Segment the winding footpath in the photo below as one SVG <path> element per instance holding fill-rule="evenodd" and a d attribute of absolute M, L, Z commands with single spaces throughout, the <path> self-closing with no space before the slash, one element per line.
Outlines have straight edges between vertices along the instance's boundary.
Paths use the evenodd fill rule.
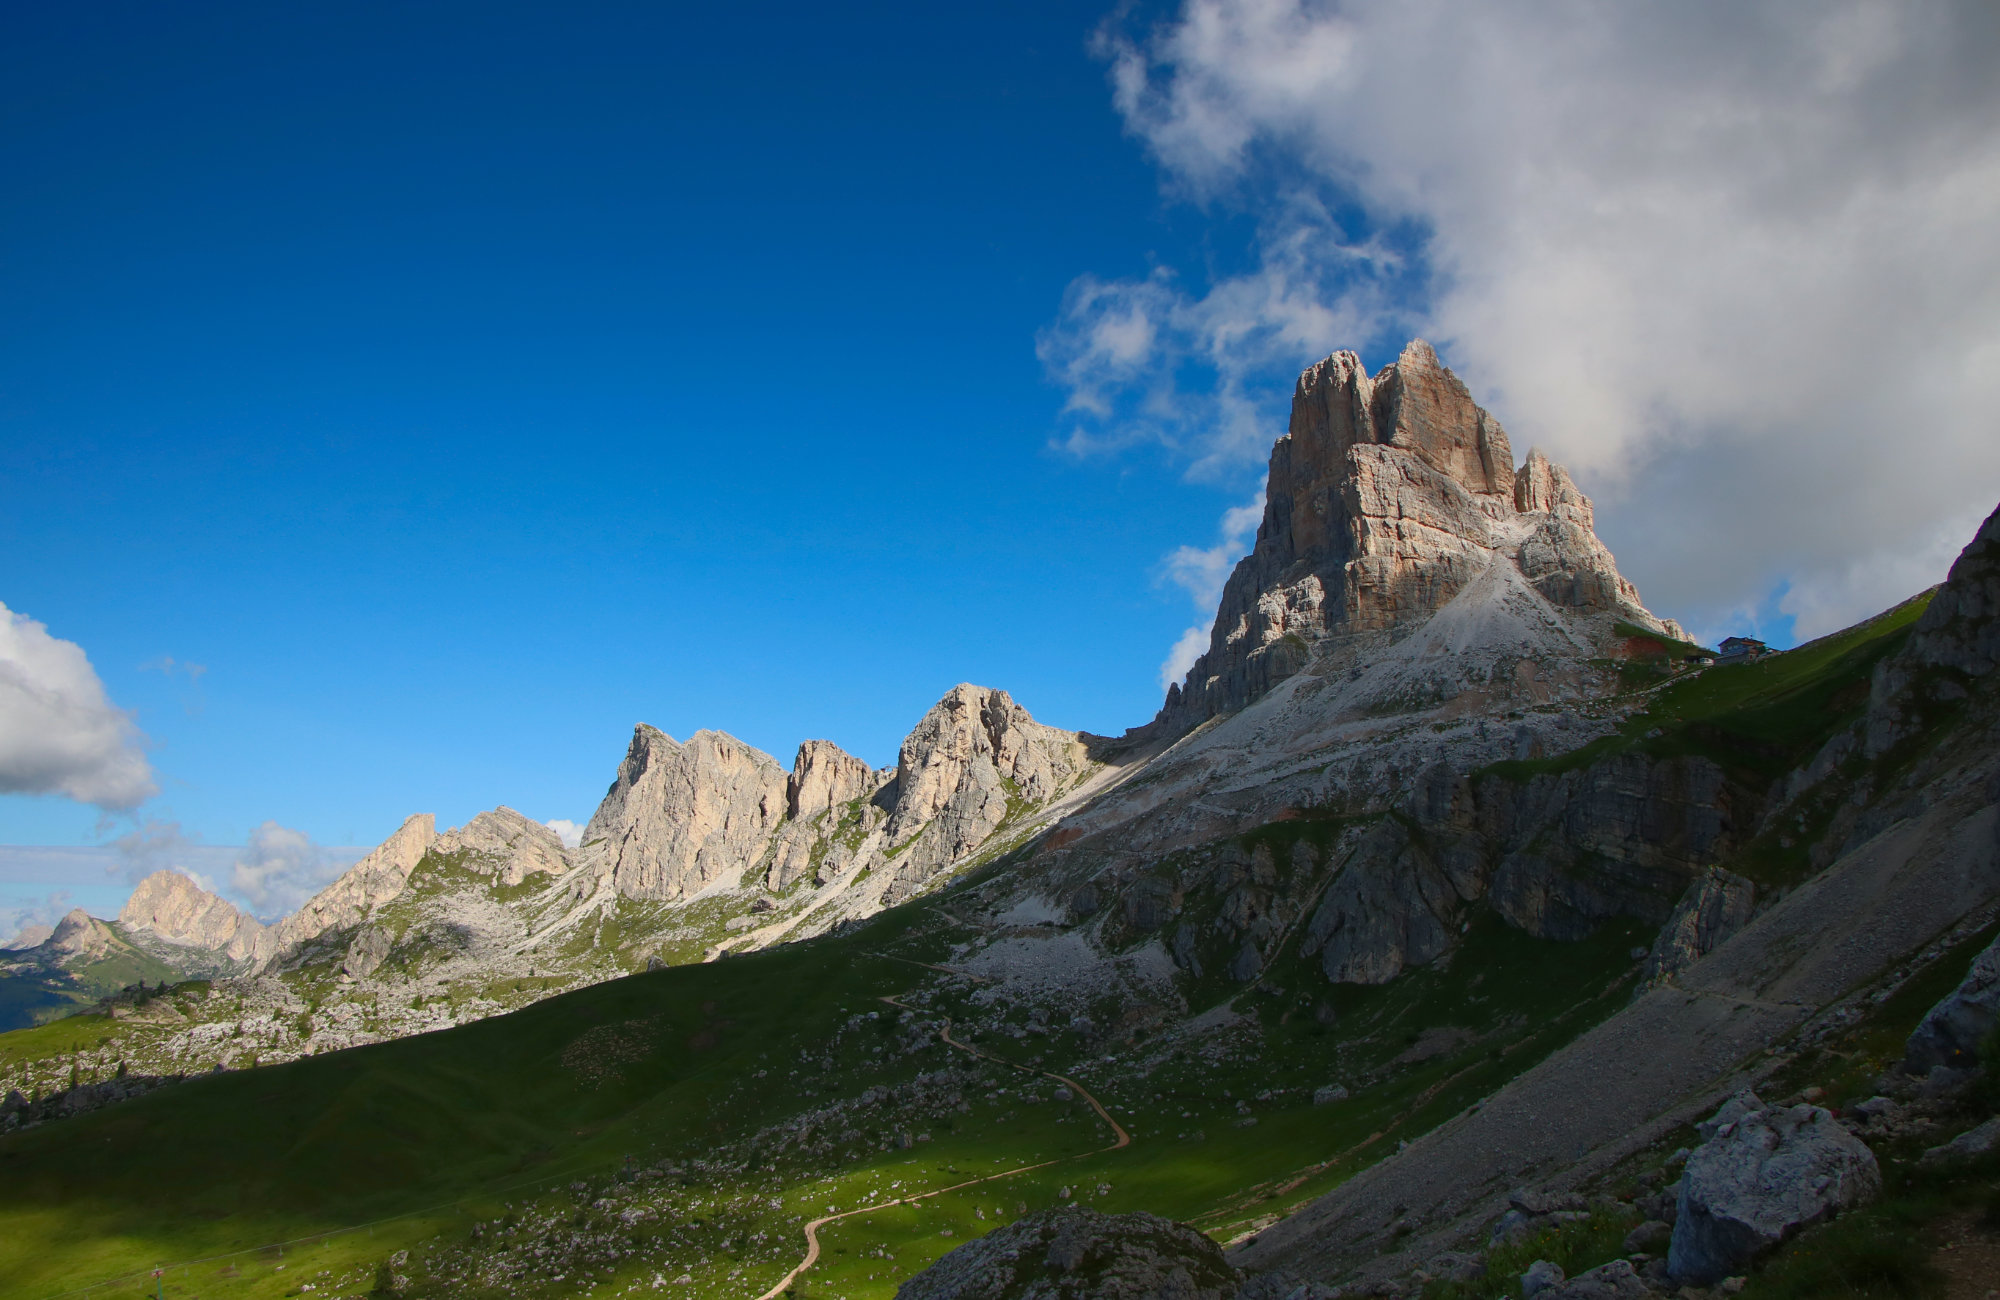
<path fill-rule="evenodd" d="M 1092 1094 L 1065 1076 L 1020 1065 L 950 1037 L 950 1019 L 945 1017 L 940 1033 L 941 1041 L 954 1048 L 1022 1073 L 1047 1078 L 1066 1086 L 1087 1103 L 1111 1130 L 1115 1138 L 1110 1145 L 1080 1154 L 1017 1167 L 1002 1172 L 844 1212 L 832 1213 L 810 1221 L 803 1228 L 808 1249 L 800 1262 L 757 1300 L 777 1300 L 799 1276 L 815 1264 L 820 1256 L 819 1228 L 843 1219 L 870 1214 L 899 1205 L 911 1204 L 952 1192 L 1124 1148 L 1131 1143 L 1130 1135 Z M 914 1010 L 894 997 L 884 996 L 878 999 L 901 1010 Z"/>

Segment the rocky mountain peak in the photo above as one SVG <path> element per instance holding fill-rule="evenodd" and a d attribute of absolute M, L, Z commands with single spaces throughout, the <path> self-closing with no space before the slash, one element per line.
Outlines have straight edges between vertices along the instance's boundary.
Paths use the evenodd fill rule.
<path fill-rule="evenodd" d="M 1007 819 L 1013 807 L 1044 804 L 1078 777 L 1090 760 L 1080 734 L 1039 724 L 1004 691 L 961 683 L 930 708 L 902 743 L 886 833 L 888 843 L 900 848 L 895 892 L 913 887 L 983 843 Z"/>
<path fill-rule="evenodd" d="M 439 836 L 432 848 L 440 854 L 461 855 L 461 863 L 470 870 L 495 877 L 495 883 L 506 886 L 517 885 L 536 874 L 561 875 L 570 870 L 572 863 L 558 836 L 549 828 L 504 805 L 477 815 L 464 826 Z"/>
<path fill-rule="evenodd" d="M 275 927 L 274 955 L 330 930 L 358 924 L 377 908 L 398 896 L 406 886 L 410 876 L 436 838 L 434 815 L 426 813 L 410 816 L 395 833 Z"/>
<path fill-rule="evenodd" d="M 53 927 L 43 923 L 30 923 L 22 926 L 11 941 L 6 946 L 7 951 L 19 951 L 39 946 L 53 935 Z"/>
<path fill-rule="evenodd" d="M 1567 473 L 1537 450 L 1517 472 L 1507 434 L 1428 344 L 1415 339 L 1390 366 L 1369 377 L 1356 353 L 1339 352 L 1305 370 L 1295 388 L 1289 430 L 1271 449 L 1265 511 L 1252 553 L 1239 562 L 1225 586 L 1207 651 L 1169 695 L 1153 728 L 1177 735 L 1216 715 L 1240 709 L 1304 667 L 1321 641 L 1372 633 L 1396 634 L 1423 622 L 1500 564 L 1513 565 L 1548 605 L 1569 615 L 1611 614 L 1676 637 L 1680 630 L 1650 615 L 1596 536 L 1592 506 Z"/>
<path fill-rule="evenodd" d="M 77 958 L 90 959 L 102 956 L 117 945 L 116 937 L 105 923 L 90 916 L 80 907 L 68 912 L 58 923 L 49 938 L 40 946 L 48 955 L 66 963 Z"/>
<path fill-rule="evenodd" d="M 787 815 L 794 821 L 808 820 L 830 809 L 853 801 L 881 784 L 881 778 L 865 761 L 849 754 L 830 740 L 808 740 L 799 745 L 793 770 L 786 783 Z"/>
<path fill-rule="evenodd" d="M 699 730 L 684 746 L 655 728 L 640 723 L 615 780 L 584 831 L 584 853 L 626 898 L 674 899 L 690 896 L 726 878 L 732 883 L 757 862 L 787 809 L 787 775 L 772 757 L 722 732 Z"/>
<path fill-rule="evenodd" d="M 269 955 L 274 936 L 265 926 L 224 899 L 208 891 L 180 870 L 166 869 L 152 873 L 140 882 L 121 910 L 117 921 L 129 931 L 149 933 L 170 943 L 218 953 L 236 962 L 257 960 Z"/>

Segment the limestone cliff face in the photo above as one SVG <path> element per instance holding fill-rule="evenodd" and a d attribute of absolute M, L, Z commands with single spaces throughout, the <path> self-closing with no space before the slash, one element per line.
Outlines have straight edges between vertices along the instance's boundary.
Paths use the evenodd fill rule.
<path fill-rule="evenodd" d="M 830 740 L 808 740 L 800 745 L 786 788 L 788 817 L 797 821 L 808 820 L 834 807 L 851 802 L 881 785 L 881 778 L 865 761 L 847 753 Z"/>
<path fill-rule="evenodd" d="M 1044 804 L 1077 777 L 1089 760 L 1080 735 L 1039 724 L 1005 692 L 962 683 L 931 708 L 902 743 L 895 781 L 886 829 L 887 848 L 898 857 L 897 885 L 904 891 L 981 845 L 1008 816 L 1011 806 Z"/>
<path fill-rule="evenodd" d="M 418 814 L 408 818 L 394 834 L 292 914 L 274 927 L 275 937 L 271 951 L 275 955 L 327 931 L 358 924 L 375 909 L 397 897 L 406 886 L 410 875 L 436 838 L 434 815 Z"/>
<path fill-rule="evenodd" d="M 787 781 L 787 820 L 778 835 L 765 876 L 766 888 L 781 892 L 814 872 L 816 862 L 830 875 L 836 874 L 854 858 L 861 842 L 887 817 L 883 809 L 871 802 L 861 806 L 851 825 L 844 815 L 849 806 L 878 793 L 895 775 L 895 768 L 877 770 L 828 740 L 808 740 L 800 745 L 792 772 Z"/>
<path fill-rule="evenodd" d="M 432 850 L 440 854 L 457 855 L 464 866 L 483 875 L 492 875 L 498 885 L 513 886 L 539 874 L 560 875 L 570 871 L 572 863 L 558 836 L 547 827 L 503 805 L 493 810 L 479 814 L 464 826 L 447 832 L 437 838 Z"/>
<path fill-rule="evenodd" d="M 626 897 L 669 900 L 687 897 L 727 877 L 733 886 L 745 870 L 758 864 L 787 809 L 787 776 L 773 758 L 723 733 L 700 730 L 684 746 L 655 728 L 640 723 L 613 784 L 583 833 L 583 850 L 597 870 L 609 876 L 618 893 Z"/>
<path fill-rule="evenodd" d="M 1371 379 L 1353 352 L 1339 352 L 1303 372 L 1295 389 L 1290 427 L 1271 452 L 1265 514 L 1252 552 L 1240 562 L 1225 586 L 1208 650 L 1169 694 L 1155 725 L 1177 734 L 1217 714 L 1238 710 L 1305 665 L 1316 644 L 1327 637 L 1397 629 L 1426 619 L 1497 563 L 1513 564 L 1552 606 L 1577 613 L 1609 613 L 1675 636 L 1679 631 L 1649 614 L 1594 533 L 1591 504 L 1566 473 L 1537 451 L 1517 473 L 1506 433 L 1421 339 Z"/>
<path fill-rule="evenodd" d="M 179 870 L 160 870 L 142 880 L 119 913 L 118 923 L 128 931 L 149 933 L 167 942 L 216 953 L 238 963 L 260 961 L 272 953 L 276 933 L 225 900 L 206 890 Z"/>

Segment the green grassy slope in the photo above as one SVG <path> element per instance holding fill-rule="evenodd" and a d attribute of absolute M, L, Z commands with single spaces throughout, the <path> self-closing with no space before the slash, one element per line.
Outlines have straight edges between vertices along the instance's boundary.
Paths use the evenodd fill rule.
<path fill-rule="evenodd" d="M 62 968 L 48 967 L 37 969 L 24 965 L 0 977 L 0 1032 L 43 1023 L 91 1004 L 97 1000 L 144 979 L 150 985 L 185 977 L 187 972 L 121 940 L 99 958 Z"/>
<path fill-rule="evenodd" d="M 971 1060 L 936 1042 L 910 1055 L 886 1050 L 894 1014 L 843 1035 L 856 1015 L 935 976 L 878 952 L 924 961 L 946 957 L 953 930 L 917 904 L 847 936 L 612 981 L 475 1025 L 280 1066 L 205 1077 L 117 1107 L 0 1138 L 0 1296 L 45 1296 L 157 1264 L 197 1260 L 386 1218 L 394 1221 L 326 1242 L 208 1264 L 175 1274 L 169 1294 L 281 1294 L 308 1257 L 337 1275 L 430 1239 L 466 1240 L 473 1221 L 529 1199 L 584 1214 L 625 1163 L 696 1162 L 812 1105 Z M 1265 995 L 1244 999 L 1267 1032 L 1257 1051 L 1171 1059 L 1145 1077 L 1116 1062 L 1077 1074 L 1136 1134 L 1130 1149 L 1094 1155 L 1106 1132 L 1082 1105 L 1018 1101 L 1024 1076 L 980 1065 L 998 1100 L 969 1091 L 970 1111 L 927 1124 L 929 1141 L 905 1150 L 879 1140 L 904 1124 L 892 1115 L 832 1159 L 751 1158 L 748 1168 L 686 1175 L 668 1220 L 682 1236 L 645 1238 L 658 1248 L 610 1271 L 616 1278 L 650 1277 L 661 1259 L 703 1273 L 704 1294 L 755 1294 L 797 1260 L 799 1220 L 831 1203 L 848 1208 L 892 1181 L 933 1187 L 1043 1159 L 1084 1159 L 833 1227 L 809 1284 L 871 1296 L 1021 1205 L 1044 1209 L 1070 1186 L 1110 1209 L 1149 1207 L 1225 1230 L 1320 1191 L 1458 1109 L 1617 1005 L 1629 978 L 1628 934 L 1612 930 L 1579 947 L 1532 940 L 1486 921 L 1458 961 L 1383 989 L 1351 990 L 1334 1030 Z M 1010 1059 L 1066 1065 L 1081 1046 L 1060 1036 L 1028 1046 L 992 1035 L 980 1045 Z M 1449 1050 L 1402 1067 L 1389 1064 L 1435 1025 L 1462 1028 Z M 1309 1090 L 1338 1075 L 1355 1089 L 1350 1101 L 1315 1108 Z M 972 1014 L 960 993 L 933 991 L 931 1012 Z"/>

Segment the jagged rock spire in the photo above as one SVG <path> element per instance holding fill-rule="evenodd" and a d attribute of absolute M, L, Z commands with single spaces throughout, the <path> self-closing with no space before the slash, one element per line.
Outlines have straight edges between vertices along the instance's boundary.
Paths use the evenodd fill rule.
<path fill-rule="evenodd" d="M 1226 582 L 1207 651 L 1168 696 L 1154 727 L 1178 734 L 1213 716 L 1240 709 L 1304 666 L 1318 643 L 1329 637 L 1391 630 L 1427 619 L 1496 562 L 1515 563 L 1544 600 L 1577 615 L 1607 612 L 1676 636 L 1679 629 L 1652 617 L 1594 534 L 1591 504 L 1566 473 L 1538 451 L 1516 472 L 1506 432 L 1421 339 L 1371 378 L 1354 352 L 1338 352 L 1302 372 L 1295 389 L 1289 430 L 1271 450 L 1265 513 L 1253 548 Z"/>

